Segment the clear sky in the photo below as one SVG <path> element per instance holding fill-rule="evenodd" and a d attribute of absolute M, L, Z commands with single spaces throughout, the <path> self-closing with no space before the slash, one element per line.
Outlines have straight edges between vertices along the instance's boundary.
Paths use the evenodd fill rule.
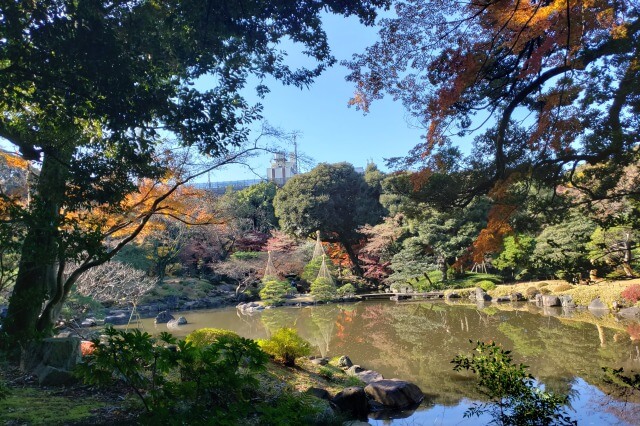
<path fill-rule="evenodd" d="M 266 82 L 272 91 L 262 100 L 247 95 L 247 99 L 264 104 L 263 117 L 271 124 L 284 130 L 301 132 L 298 142 L 299 151 L 313 158 L 316 163 L 323 162 L 332 163 L 346 161 L 363 168 L 371 160 L 384 170 L 384 158 L 405 155 L 419 140 L 424 131 L 409 125 L 403 106 L 389 98 L 375 102 L 367 115 L 346 105 L 354 92 L 354 85 L 344 80 L 349 71 L 338 63 L 342 60 L 350 58 L 352 54 L 361 52 L 377 38 L 376 29 L 362 26 L 358 20 L 334 15 L 326 15 L 324 21 L 332 52 L 339 62 L 324 73 L 307 89 L 284 86 L 277 82 Z M 210 175 L 212 181 L 247 179 L 256 177 L 249 171 L 236 166 Z M 252 160 L 255 169 L 263 177 L 270 162 L 269 157 Z M 293 53 L 291 63 L 301 60 Z"/>

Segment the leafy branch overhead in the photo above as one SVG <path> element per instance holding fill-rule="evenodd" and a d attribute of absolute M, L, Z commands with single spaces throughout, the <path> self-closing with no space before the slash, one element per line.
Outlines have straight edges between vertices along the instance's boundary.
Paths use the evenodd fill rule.
<path fill-rule="evenodd" d="M 612 164 L 606 170 L 616 178 L 609 179 L 612 188 L 622 176 L 622 168 L 637 159 L 640 61 L 638 38 L 640 27 L 638 5 L 633 0 L 610 0 L 492 1 L 454 2 L 439 0 L 406 0 L 395 3 L 397 17 L 382 19 L 379 41 L 345 63 L 352 70 L 348 78 L 357 85 L 351 104 L 368 112 L 374 101 L 388 95 L 400 100 L 426 132 L 426 138 L 407 156 L 390 162 L 400 167 L 421 167 L 425 182 L 445 175 L 448 188 L 454 191 L 453 204 L 467 204 L 476 194 L 486 194 L 497 185 L 505 185 L 513 176 L 517 180 L 535 179 L 552 185 L 573 180 L 579 164 Z M 463 155 L 457 146 L 459 141 L 474 135 L 472 155 Z"/>

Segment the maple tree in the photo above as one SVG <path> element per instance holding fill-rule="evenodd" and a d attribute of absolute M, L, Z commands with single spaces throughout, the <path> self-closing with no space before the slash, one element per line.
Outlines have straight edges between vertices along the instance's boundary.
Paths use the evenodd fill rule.
<path fill-rule="evenodd" d="M 39 174 L 33 185 L 33 199 L 24 213 L 26 233 L 21 249 L 19 270 L 3 330 L 22 340 L 51 329 L 56 308 L 67 293 L 62 282 L 63 266 L 70 256 L 87 263 L 77 272 L 109 259 L 113 252 L 100 249 L 104 236 L 98 233 L 67 232 L 75 227 L 69 217 L 105 204 L 116 211 L 129 194 L 136 192 L 139 179 L 158 179 L 165 175 L 165 165 L 158 161 L 163 139 L 170 133 L 179 145 L 212 157 L 224 155 L 229 147 L 242 145 L 248 138 L 247 125 L 260 117 L 260 105 L 251 105 L 239 94 L 251 74 L 263 79 L 270 75 L 284 83 L 304 87 L 333 62 L 320 17 L 321 11 L 357 17 L 365 24 L 373 23 L 376 7 L 388 5 L 388 0 L 364 0 L 352 3 L 339 0 L 289 2 L 244 0 L 231 3 L 217 0 L 117 1 L 70 2 L 61 0 L 16 1 L 2 0 L 0 10 L 0 136 L 18 149 L 22 158 L 38 164 Z M 277 45 L 285 38 L 300 46 L 312 62 L 311 68 L 292 68 L 285 61 L 286 53 Z M 207 74 L 212 77 L 205 88 L 197 87 L 194 82 Z M 261 82 L 255 90 L 263 96 L 269 89 Z M 137 223 L 144 226 L 152 216 L 144 215 Z"/>
<path fill-rule="evenodd" d="M 478 194 L 486 194 L 497 186 L 510 185 L 518 181 L 538 182 L 555 187 L 558 183 L 574 181 L 576 168 L 583 164 L 610 164 L 606 171 L 613 175 L 603 182 L 601 194 L 614 187 L 623 174 L 623 168 L 638 158 L 638 134 L 640 111 L 640 46 L 638 42 L 640 10 L 635 0 L 521 0 L 454 2 L 443 0 L 404 0 L 395 3 L 396 16 L 382 20 L 379 41 L 346 63 L 352 71 L 348 79 L 356 83 L 356 91 L 351 103 L 367 112 L 373 102 L 386 94 L 400 100 L 426 131 L 425 140 L 416 146 L 407 157 L 396 159 L 396 166 L 421 168 L 422 182 L 418 184 L 448 195 L 450 204 L 466 205 Z M 475 134 L 473 153 L 465 157 L 455 145 L 458 139 Z"/>

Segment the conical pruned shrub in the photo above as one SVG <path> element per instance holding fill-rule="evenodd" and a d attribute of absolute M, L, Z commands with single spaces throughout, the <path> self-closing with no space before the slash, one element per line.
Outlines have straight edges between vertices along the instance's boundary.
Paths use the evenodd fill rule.
<path fill-rule="evenodd" d="M 332 300 L 336 297 L 337 293 L 336 287 L 333 280 L 323 277 L 318 277 L 311 285 L 310 292 L 313 297 L 315 301 L 328 301 Z"/>
<path fill-rule="evenodd" d="M 261 299 L 268 305 L 276 305 L 281 303 L 285 300 L 286 296 L 291 289 L 290 285 L 286 281 L 272 280 L 263 283 L 263 286 L 259 293 Z"/>

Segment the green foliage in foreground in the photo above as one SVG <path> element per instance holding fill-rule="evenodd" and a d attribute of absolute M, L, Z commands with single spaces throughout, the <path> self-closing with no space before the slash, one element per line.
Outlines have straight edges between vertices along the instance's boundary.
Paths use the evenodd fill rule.
<path fill-rule="evenodd" d="M 452 361 L 455 371 L 467 370 L 477 374 L 481 390 L 491 401 L 487 403 L 476 403 L 464 413 L 465 417 L 479 416 L 488 412 L 493 418 L 493 423 L 500 425 L 578 425 L 566 414 L 566 407 L 570 402 L 568 396 L 545 391 L 536 386 L 534 378 L 527 371 L 527 367 L 522 364 L 514 364 L 510 352 L 504 350 L 495 343 L 489 343 L 477 342 L 474 352 L 471 356 L 457 355 Z"/>
<path fill-rule="evenodd" d="M 267 353 L 286 366 L 294 366 L 296 358 L 303 356 L 309 355 L 311 348 L 309 343 L 300 337 L 295 329 L 291 328 L 282 328 L 275 332 L 270 339 L 258 341 L 259 346 Z"/>
<path fill-rule="evenodd" d="M 197 348 L 203 348 L 208 345 L 216 343 L 220 338 L 229 339 L 240 339 L 240 336 L 233 332 L 228 330 L 212 328 L 203 328 L 194 331 L 185 337 L 185 341 Z"/>
<path fill-rule="evenodd" d="M 102 344 L 99 339 L 92 340 L 96 348 L 78 368 L 77 374 L 88 384 L 106 385 L 121 382 L 138 396 L 149 415 L 143 420 L 153 424 L 174 422 L 179 418 L 181 422 L 193 424 L 204 423 L 210 418 L 225 419 L 230 422 L 250 409 L 249 398 L 256 388 L 258 383 L 254 375 L 256 371 L 263 369 L 267 361 L 267 356 L 260 349 L 255 341 L 232 335 L 219 334 L 213 343 L 200 348 L 185 341 L 178 341 L 168 333 L 162 333 L 159 340 L 140 330 L 122 331 L 108 328 L 104 331 L 108 339 Z"/>

